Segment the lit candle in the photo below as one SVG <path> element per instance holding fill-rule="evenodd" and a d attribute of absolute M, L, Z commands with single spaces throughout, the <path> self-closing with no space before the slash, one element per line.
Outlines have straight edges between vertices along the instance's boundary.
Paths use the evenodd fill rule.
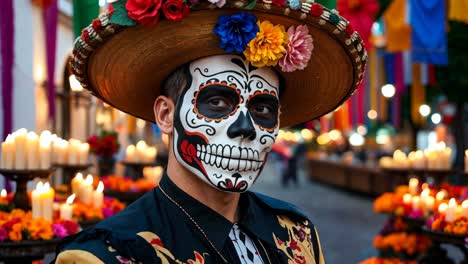
<path fill-rule="evenodd" d="M 67 198 L 66 203 L 63 203 L 60 207 L 60 218 L 66 220 L 71 220 L 73 215 L 73 202 L 75 198 L 76 195 L 74 193 Z"/>
<path fill-rule="evenodd" d="M 36 187 L 32 192 L 32 200 L 31 198 L 32 204 L 32 216 L 34 219 L 42 216 L 42 200 L 41 195 L 43 191 L 43 184 L 42 182 L 38 182 L 36 185 Z"/>
<path fill-rule="evenodd" d="M 1 147 L 2 148 L 1 153 L 1 168 L 6 169 L 13 169 L 14 167 L 14 155 L 15 157 L 14 150 L 14 139 L 13 135 L 9 134 L 6 139 L 5 142 L 2 142 Z"/>
<path fill-rule="evenodd" d="M 37 134 L 36 133 L 31 131 L 27 133 L 26 139 L 26 143 L 27 169 L 31 169 L 30 170 L 39 168 L 38 143 L 39 138 Z"/>
<path fill-rule="evenodd" d="M 80 164 L 84 165 L 88 163 L 89 149 L 90 147 L 88 143 L 84 143 L 82 144 L 81 144 L 79 152 L 80 159 L 79 162 Z"/>
<path fill-rule="evenodd" d="M 431 196 L 427 197 L 427 198 L 425 202 L 425 207 L 427 211 L 432 212 L 434 210 L 435 198 Z"/>
<path fill-rule="evenodd" d="M 439 214 L 445 215 L 444 214 L 446 213 L 448 206 L 446 203 L 441 203 L 438 208 L 438 210 Z"/>
<path fill-rule="evenodd" d="M 70 139 L 68 142 L 68 162 L 65 163 L 69 164 L 73 164 L 74 165 L 79 163 L 79 151 L 81 144 L 81 143 L 79 140 L 75 139 Z"/>
<path fill-rule="evenodd" d="M 41 193 L 42 203 L 42 217 L 52 222 L 53 208 L 53 204 L 55 192 L 53 188 L 51 188 L 49 183 L 47 181 L 44 185 L 44 190 L 42 194 Z"/>
<path fill-rule="evenodd" d="M 0 197 L 2 198 L 6 198 L 7 197 L 7 193 L 6 189 L 2 189 L 0 193 Z"/>
<path fill-rule="evenodd" d="M 412 198 L 412 209 L 415 210 L 421 209 L 420 208 L 420 204 L 421 200 L 419 196 L 415 196 L 413 197 Z"/>
<path fill-rule="evenodd" d="M 76 194 L 80 200 L 80 187 L 83 183 L 83 177 L 82 173 L 77 173 L 73 179 L 72 179 L 71 183 L 72 193 Z"/>
<path fill-rule="evenodd" d="M 84 179 L 84 184 L 81 185 L 81 190 L 80 195 L 81 193 L 80 199 L 83 203 L 88 204 L 90 204 L 92 201 L 93 189 L 93 176 L 89 174 L 88 174 L 85 180 Z"/>
<path fill-rule="evenodd" d="M 95 192 L 93 194 L 93 206 L 96 208 L 102 208 L 103 202 L 103 195 L 104 185 L 102 181 L 100 181 Z"/>
<path fill-rule="evenodd" d="M 410 204 L 412 199 L 412 195 L 408 193 L 407 193 L 403 195 L 403 203 L 408 205 L 409 204 Z"/>
<path fill-rule="evenodd" d="M 136 158 L 136 149 L 134 145 L 129 145 L 126 150 L 126 160 L 130 162 L 135 162 Z"/>
<path fill-rule="evenodd" d="M 23 128 L 15 132 L 14 145 L 15 143 L 15 169 L 19 170 L 26 169 L 26 164 L 27 166 L 26 159 L 26 150 L 27 152 L 26 145 L 26 140 L 27 130 Z"/>
<path fill-rule="evenodd" d="M 447 222 L 451 222 L 455 220 L 456 214 L 456 210 L 457 204 L 455 199 L 453 198 L 451 198 L 449 202 L 448 209 L 447 207 L 445 219 Z"/>
<path fill-rule="evenodd" d="M 136 154 L 138 162 L 141 162 L 145 160 L 145 158 L 147 146 L 145 142 L 141 140 L 141 141 L 138 142 L 136 146 Z"/>
<path fill-rule="evenodd" d="M 462 203 L 462 214 L 463 216 L 468 218 L 468 200 L 464 200 Z"/>
<path fill-rule="evenodd" d="M 436 195 L 436 197 L 437 201 L 441 201 L 446 198 L 447 194 L 447 191 L 446 190 L 443 190 L 439 191 Z"/>
<path fill-rule="evenodd" d="M 45 131 L 41 133 L 39 140 L 39 160 L 40 166 L 38 166 L 42 169 L 46 169 L 50 168 L 51 164 L 51 138 L 50 133 L 49 131 Z"/>
<path fill-rule="evenodd" d="M 412 195 L 418 194 L 416 193 L 418 192 L 419 180 L 417 178 L 411 178 L 409 181 L 409 190 Z"/>

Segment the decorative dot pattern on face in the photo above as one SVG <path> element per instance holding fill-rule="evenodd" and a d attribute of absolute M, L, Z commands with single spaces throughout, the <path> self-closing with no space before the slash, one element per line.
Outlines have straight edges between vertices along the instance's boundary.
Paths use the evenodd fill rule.
<path fill-rule="evenodd" d="M 221 190 L 231 192 L 242 192 L 251 187 L 262 170 L 267 154 L 274 142 L 279 128 L 279 79 L 275 72 L 269 67 L 258 68 L 251 65 L 240 56 L 232 55 L 219 55 L 203 58 L 192 62 L 189 68 L 192 75 L 192 83 L 182 94 L 178 102 L 174 119 L 174 151 L 178 161 L 197 176 L 209 184 Z"/>

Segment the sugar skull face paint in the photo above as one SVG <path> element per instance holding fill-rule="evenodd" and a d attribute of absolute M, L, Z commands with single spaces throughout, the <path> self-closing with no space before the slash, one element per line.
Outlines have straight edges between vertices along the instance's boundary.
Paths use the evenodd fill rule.
<path fill-rule="evenodd" d="M 238 55 L 220 55 L 203 58 L 192 62 L 189 67 L 192 78 L 189 88 L 185 89 L 178 102 L 174 119 L 174 152 L 179 162 L 204 181 L 221 190 L 232 192 L 242 192 L 251 187 L 263 168 L 268 153 L 275 140 L 279 127 L 279 80 L 275 72 L 267 67 L 257 68 L 251 65 Z"/>

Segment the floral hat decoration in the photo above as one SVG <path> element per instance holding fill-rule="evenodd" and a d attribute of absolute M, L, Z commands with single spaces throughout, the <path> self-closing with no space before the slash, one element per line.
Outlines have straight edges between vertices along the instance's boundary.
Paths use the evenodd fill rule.
<path fill-rule="evenodd" d="M 183 64 L 202 57 L 223 54 L 240 54 L 255 67 L 274 66 L 286 85 L 281 97 L 282 112 L 281 126 L 289 126 L 319 117 L 335 109 L 351 96 L 363 78 L 367 56 L 362 39 L 346 20 L 340 16 L 336 10 L 330 10 L 311 0 L 179 0 L 118 0 L 111 5 L 108 11 L 102 14 L 87 27 L 76 41 L 70 66 L 72 72 L 84 87 L 109 104 L 125 112 L 149 121 L 154 121 L 153 104 L 160 91 L 160 85 L 170 73 Z"/>

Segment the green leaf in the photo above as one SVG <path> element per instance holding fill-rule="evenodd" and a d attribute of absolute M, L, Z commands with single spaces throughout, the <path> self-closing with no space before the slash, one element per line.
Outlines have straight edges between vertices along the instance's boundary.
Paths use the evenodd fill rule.
<path fill-rule="evenodd" d="M 249 10 L 253 9 L 255 7 L 257 0 L 252 0 L 248 5 L 244 7 L 244 9 Z"/>
<path fill-rule="evenodd" d="M 137 23 L 128 16 L 128 13 L 125 7 L 127 1 L 125 0 L 118 0 L 120 1 L 113 2 L 112 5 L 114 9 L 114 12 L 110 20 L 110 22 L 116 24 L 126 26 L 133 26 L 137 24 Z"/>

